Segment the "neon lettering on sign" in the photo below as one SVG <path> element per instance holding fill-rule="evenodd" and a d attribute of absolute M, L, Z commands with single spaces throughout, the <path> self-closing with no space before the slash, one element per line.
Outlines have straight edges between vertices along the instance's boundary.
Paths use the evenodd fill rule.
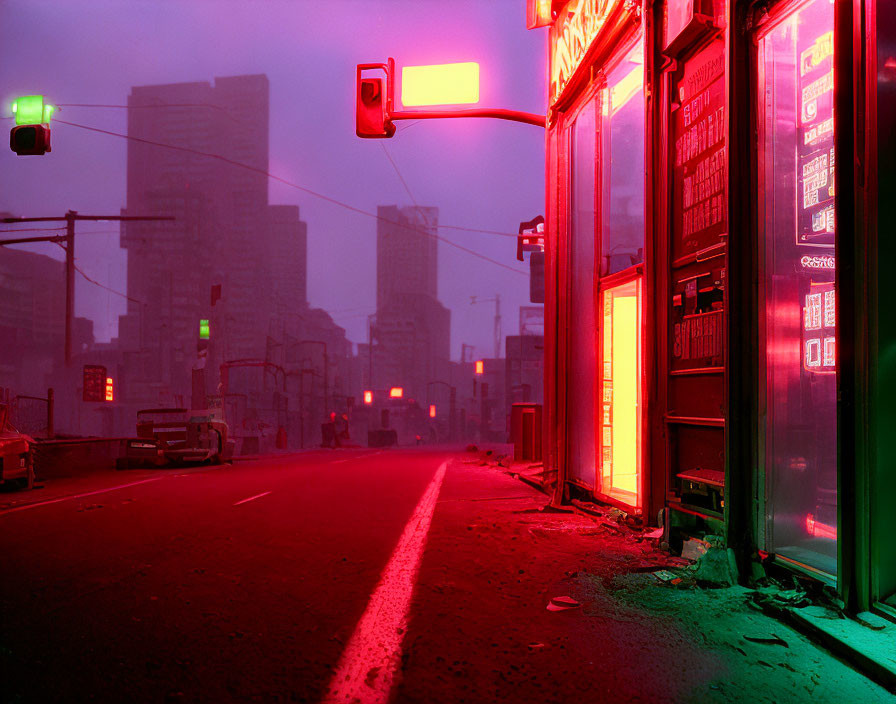
<path fill-rule="evenodd" d="M 818 269 L 835 269 L 835 258 L 829 255 L 815 256 L 805 255 L 800 259 L 800 263 L 803 268 Z"/>
<path fill-rule="evenodd" d="M 836 368 L 836 295 L 833 282 L 811 283 L 810 293 L 805 296 L 804 301 L 802 326 L 803 338 L 803 366 L 809 372 L 834 372 Z"/>
<path fill-rule="evenodd" d="M 605 24 L 613 9 L 620 5 L 622 0 L 570 0 L 551 29 L 551 61 L 550 104 L 556 102 L 583 59 L 589 48 Z"/>

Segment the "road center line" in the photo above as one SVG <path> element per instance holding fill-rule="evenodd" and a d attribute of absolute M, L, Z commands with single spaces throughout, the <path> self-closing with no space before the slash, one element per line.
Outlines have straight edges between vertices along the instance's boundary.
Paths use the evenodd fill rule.
<path fill-rule="evenodd" d="M 323 699 L 323 704 L 384 704 L 388 701 L 394 676 L 401 660 L 401 644 L 406 631 L 411 599 L 437 499 L 447 469 L 447 461 L 440 465 L 416 507 L 401 536 L 374 592 L 343 653 L 327 693 Z"/>
<path fill-rule="evenodd" d="M 233 504 L 233 506 L 237 506 L 254 500 L 265 496 L 271 493 L 271 491 L 267 491 L 250 497 L 239 501 Z"/>
<path fill-rule="evenodd" d="M 17 512 L 70 500 L 96 495 L 168 478 L 167 476 L 160 476 L 116 486 L 79 494 L 65 496 L 40 502 L 33 503 L 0 511 L 0 516 L 12 513 Z"/>

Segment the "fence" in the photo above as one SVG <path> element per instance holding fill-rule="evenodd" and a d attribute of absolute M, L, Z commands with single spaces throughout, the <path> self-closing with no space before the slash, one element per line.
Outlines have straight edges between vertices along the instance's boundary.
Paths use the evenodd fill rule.
<path fill-rule="evenodd" d="M 23 395 L 11 396 L 9 389 L 0 389 L 0 402 L 7 403 L 10 409 L 10 422 L 14 428 L 20 432 L 37 437 L 50 438 L 54 436 L 54 393 L 51 387 L 47 392 L 47 398 Z"/>

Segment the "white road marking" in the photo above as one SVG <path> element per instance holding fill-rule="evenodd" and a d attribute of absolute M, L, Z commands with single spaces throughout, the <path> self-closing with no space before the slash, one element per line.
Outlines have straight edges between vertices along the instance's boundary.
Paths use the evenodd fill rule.
<path fill-rule="evenodd" d="M 262 497 L 269 495 L 272 491 L 267 491 L 242 500 L 237 502 L 232 505 L 237 506 Z"/>
<path fill-rule="evenodd" d="M 343 653 L 327 693 L 323 699 L 324 704 L 384 704 L 388 701 L 394 676 L 401 661 L 401 644 L 406 631 L 411 599 L 437 499 L 447 469 L 447 461 L 440 465 L 416 507 L 401 536 L 374 592 Z"/>
<path fill-rule="evenodd" d="M 65 496 L 45 501 L 29 504 L 0 511 L 0 516 L 12 513 L 66 501 L 109 492 L 155 481 L 167 478 L 167 476 L 160 476 L 103 489 L 74 495 Z"/>

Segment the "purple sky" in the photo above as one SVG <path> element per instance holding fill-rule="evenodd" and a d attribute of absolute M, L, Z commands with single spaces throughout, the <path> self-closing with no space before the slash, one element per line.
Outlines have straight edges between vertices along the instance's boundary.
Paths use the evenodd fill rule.
<path fill-rule="evenodd" d="M 395 56 L 397 66 L 462 61 L 479 61 L 481 73 L 481 105 L 545 113 L 545 30 L 525 30 L 525 0 L 402 0 L 186 1 L 162 0 L 129 2 L 0 0 L 0 115 L 9 115 L 9 104 L 16 95 L 42 93 L 53 103 L 125 104 L 131 85 L 213 80 L 214 76 L 267 73 L 271 84 L 270 172 L 369 212 L 379 204 L 412 204 L 383 149 L 389 150 L 418 204 L 439 207 L 440 223 L 514 233 L 519 222 L 544 212 L 544 134 L 538 127 L 496 120 L 454 120 L 401 123 L 392 140 L 361 140 L 354 136 L 354 66 Z M 22 216 L 61 215 L 69 208 L 85 213 L 117 213 L 125 204 L 126 141 L 58 124 L 53 128 L 53 152 L 43 157 L 20 157 L 0 149 L 0 208 Z M 329 310 L 354 342 L 366 340 L 366 315 L 375 309 L 375 222 L 271 180 L 270 203 L 296 204 L 309 227 L 309 302 Z M 518 306 L 528 304 L 528 278 L 439 244 L 439 296 L 452 312 L 452 357 L 459 358 L 461 342 L 475 344 L 477 356 L 492 356 L 493 304 L 469 305 L 471 295 L 489 299 L 501 293 L 504 335 L 518 333 Z M 83 223 L 77 246 L 78 265 L 92 278 L 123 292 L 126 285 L 126 253 L 119 248 L 115 223 Z M 98 340 L 114 337 L 125 300 L 78 278 L 76 313 L 94 318 Z M 515 262 L 515 240 L 494 235 L 441 230 L 440 235 L 527 272 L 528 266 Z M 126 110 L 69 107 L 57 115 L 63 119 L 124 133 L 126 129 Z M 32 248 L 59 257 L 63 252 L 49 243 Z"/>

